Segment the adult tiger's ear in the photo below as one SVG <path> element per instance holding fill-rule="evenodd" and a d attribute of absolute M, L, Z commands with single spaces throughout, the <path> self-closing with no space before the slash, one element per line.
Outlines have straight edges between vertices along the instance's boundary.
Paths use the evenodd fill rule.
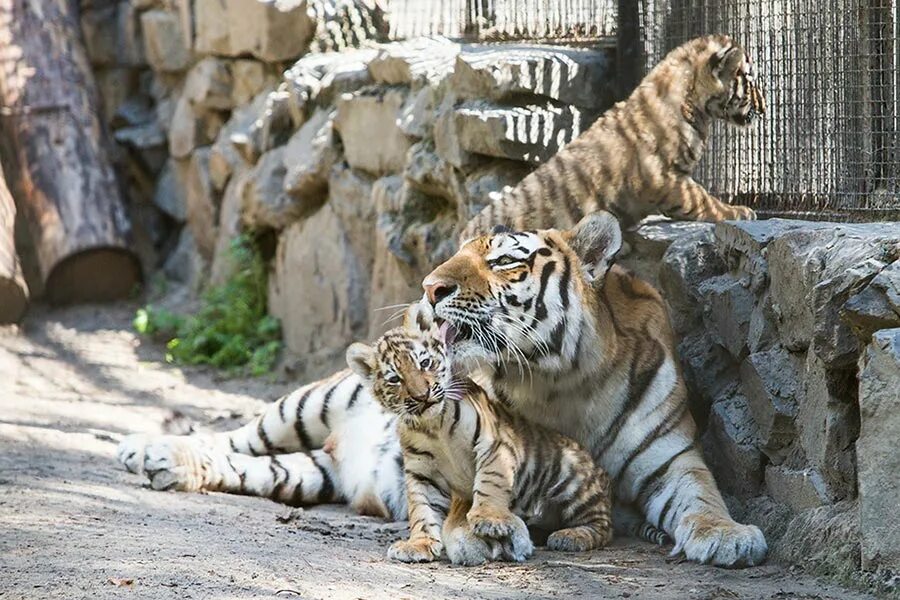
<path fill-rule="evenodd" d="M 712 55 L 709 62 L 711 70 L 714 76 L 723 81 L 729 81 L 734 77 L 744 61 L 744 50 L 738 46 L 732 44 L 724 47 Z"/>
<path fill-rule="evenodd" d="M 364 381 L 371 382 L 374 377 L 377 364 L 375 348 L 366 344 L 357 342 L 350 345 L 346 352 L 346 360 L 349 367 L 354 373 L 361 377 Z"/>
<path fill-rule="evenodd" d="M 601 280 L 609 268 L 616 254 L 622 246 L 622 234 L 618 221 L 611 213 L 604 211 L 597 211 L 582 218 L 569 233 L 568 242 L 580 259 L 585 276 L 589 282 Z"/>
<path fill-rule="evenodd" d="M 434 323 L 434 313 L 431 304 L 425 299 L 410 305 L 407 310 L 404 317 L 404 328 L 413 331 L 428 332 Z"/>

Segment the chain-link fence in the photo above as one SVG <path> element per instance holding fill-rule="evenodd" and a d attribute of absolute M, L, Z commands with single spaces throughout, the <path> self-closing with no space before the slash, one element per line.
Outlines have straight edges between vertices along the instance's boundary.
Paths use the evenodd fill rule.
<path fill-rule="evenodd" d="M 616 0 L 389 0 L 388 6 L 391 37 L 395 39 L 426 35 L 443 35 L 448 37 L 478 40 L 544 40 L 557 42 L 587 43 L 613 39 L 616 29 Z"/>
<path fill-rule="evenodd" d="M 768 114 L 745 132 L 721 126 L 713 133 L 710 147 L 696 173 L 696 178 L 725 200 L 749 204 L 768 214 L 785 214 L 819 219 L 860 220 L 900 219 L 900 99 L 898 23 L 898 0 L 640 0 L 630 18 L 638 18 L 639 41 L 646 67 L 658 62 L 669 50 L 700 34 L 729 33 L 751 53 L 767 98 Z"/>

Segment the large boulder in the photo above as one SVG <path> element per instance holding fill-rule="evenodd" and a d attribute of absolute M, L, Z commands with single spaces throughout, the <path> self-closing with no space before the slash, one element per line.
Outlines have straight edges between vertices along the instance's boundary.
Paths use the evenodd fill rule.
<path fill-rule="evenodd" d="M 729 275 L 721 275 L 705 280 L 697 289 L 704 301 L 703 318 L 707 330 L 716 342 L 727 350 L 735 360 L 741 361 L 748 353 L 748 332 L 755 299 L 750 289 L 750 281 L 746 278 L 739 279 Z"/>
<path fill-rule="evenodd" d="M 840 313 L 847 300 L 864 286 L 900 253 L 900 223 L 861 225 L 816 224 L 782 233 L 767 248 L 772 299 L 779 317 L 779 332 L 785 346 L 792 350 L 802 350 L 811 345 L 816 353 L 829 368 L 841 368 L 854 365 L 859 353 L 859 341 L 849 325 L 841 318 Z"/>
<path fill-rule="evenodd" d="M 436 87 L 442 80 L 453 72 L 454 63 L 461 50 L 461 45 L 440 36 L 434 37 L 420 37 L 407 41 L 381 45 L 377 55 L 368 63 L 368 69 L 374 81 L 382 84 L 395 85 L 399 84 Z"/>
<path fill-rule="evenodd" d="M 900 499 L 900 454 L 897 450 L 897 441 L 900 437 L 900 327 L 876 332 L 861 358 L 859 381 L 860 433 L 857 441 L 860 525 L 862 537 L 862 566 L 866 569 L 884 568 L 900 570 Z"/>
<path fill-rule="evenodd" d="M 205 259 L 211 260 L 214 254 L 218 232 L 218 199 L 209 176 L 209 147 L 195 149 L 188 162 L 186 180 L 187 185 L 186 204 L 186 215 L 187 223 L 193 235 L 198 250 Z"/>
<path fill-rule="evenodd" d="M 725 265 L 717 249 L 712 225 L 703 225 L 696 231 L 673 241 L 664 253 L 659 273 L 659 280 L 663 295 L 668 305 L 670 317 L 675 331 L 681 336 L 700 327 L 703 310 L 702 296 L 699 291 L 701 283 L 725 272 Z"/>
<path fill-rule="evenodd" d="M 213 57 L 207 57 L 194 65 L 188 72 L 183 89 L 183 93 L 196 112 L 207 109 L 216 110 L 230 110 L 233 106 L 233 100 L 232 95 L 234 83 L 231 71 L 227 62 Z"/>
<path fill-rule="evenodd" d="M 564 105 L 547 102 L 542 104 L 500 105 L 482 100 L 466 101 L 453 112 L 453 126 L 461 148 L 468 152 L 535 163 L 541 163 L 550 158 L 589 127 L 598 114 L 572 105 Z"/>
<path fill-rule="evenodd" d="M 567 48 L 556 46 L 529 45 L 500 45 L 468 46 L 457 57 L 450 84 L 452 90 L 462 98 L 501 101 L 517 95 L 527 94 L 541 96 L 566 104 L 579 106 L 601 112 L 613 104 L 616 85 L 614 60 L 608 51 Z"/>
<path fill-rule="evenodd" d="M 282 62 L 297 57 L 305 52 L 315 29 L 315 24 L 308 12 L 306 0 L 195 0 L 195 47 L 198 52 L 236 57 L 250 55 L 267 62 Z"/>
<path fill-rule="evenodd" d="M 758 493 L 763 479 L 763 458 L 758 447 L 758 429 L 749 409 L 745 398 L 738 392 L 731 396 L 723 398 L 712 405 L 708 424 L 702 440 L 705 456 L 720 488 L 725 492 L 742 498 L 751 497 Z"/>

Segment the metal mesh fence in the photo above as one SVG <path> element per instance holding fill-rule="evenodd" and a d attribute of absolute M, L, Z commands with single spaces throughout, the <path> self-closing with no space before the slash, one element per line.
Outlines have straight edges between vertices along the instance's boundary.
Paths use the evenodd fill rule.
<path fill-rule="evenodd" d="M 443 35 L 448 37 L 484 40 L 551 40 L 555 42 L 589 42 L 614 38 L 616 30 L 616 0 L 391 0 L 388 4 L 391 37 L 395 39 L 426 35 Z"/>
<path fill-rule="evenodd" d="M 638 16 L 646 65 L 656 64 L 670 49 L 693 37 L 711 32 L 732 34 L 750 53 L 757 67 L 769 107 L 764 119 L 744 132 L 718 124 L 705 157 L 694 176 L 713 192 L 727 201 L 749 204 L 764 213 L 834 220 L 867 220 L 900 219 L 900 112 L 898 20 L 898 0 L 641 0 Z"/>

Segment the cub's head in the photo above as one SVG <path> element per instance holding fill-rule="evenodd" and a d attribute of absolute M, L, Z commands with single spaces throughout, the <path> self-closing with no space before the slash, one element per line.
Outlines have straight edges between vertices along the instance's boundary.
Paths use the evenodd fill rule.
<path fill-rule="evenodd" d="M 375 397 L 385 409 L 407 420 L 427 419 L 442 414 L 444 400 L 453 400 L 460 389 L 454 380 L 446 338 L 447 327 L 435 323 L 432 308 L 426 303 L 418 303 L 410 306 L 405 316 L 403 325 L 387 332 L 371 346 L 361 343 L 354 343 L 347 350 L 346 357 L 349 367 L 366 382 Z"/>
<path fill-rule="evenodd" d="M 518 232 L 497 228 L 493 233 L 469 241 L 452 257 L 429 274 L 423 282 L 426 299 L 434 308 L 436 316 L 451 326 L 454 337 L 453 346 L 455 361 L 484 360 L 497 364 L 517 364 L 530 371 L 535 367 L 551 370 L 570 368 L 581 350 L 582 335 L 591 331 L 594 326 L 594 287 L 602 284 L 613 257 L 621 246 L 621 231 L 615 218 L 607 212 L 598 212 L 585 217 L 570 231 L 549 230 Z"/>
<path fill-rule="evenodd" d="M 748 54 L 727 36 L 716 35 L 698 39 L 688 43 L 694 45 L 696 66 L 699 71 L 696 81 L 695 93 L 699 95 L 699 100 L 711 116 L 741 127 L 749 125 L 755 117 L 765 113 L 765 100 L 759 84 L 754 66 Z"/>

